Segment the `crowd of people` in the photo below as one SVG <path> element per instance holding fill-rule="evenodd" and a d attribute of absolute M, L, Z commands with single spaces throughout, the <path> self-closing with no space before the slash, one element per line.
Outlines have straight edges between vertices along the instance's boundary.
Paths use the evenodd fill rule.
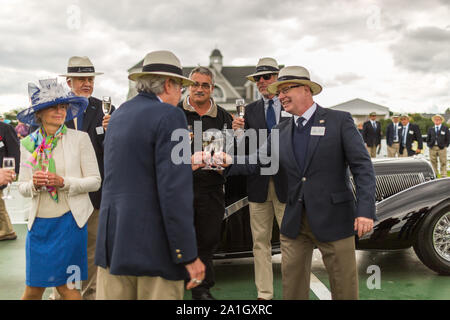
<path fill-rule="evenodd" d="M 273 220 L 279 224 L 282 256 L 283 299 L 308 299 L 312 253 L 316 246 L 321 252 L 329 277 L 333 299 L 358 299 L 358 279 L 355 252 L 355 237 L 371 232 L 375 219 L 375 175 L 370 157 L 380 142 L 380 124 L 374 121 L 366 122 L 360 135 L 349 113 L 323 108 L 313 100 L 322 90 L 322 85 L 311 80 L 308 70 L 298 65 L 279 69 L 276 59 L 265 57 L 259 60 L 254 73 L 246 77 L 257 85 L 261 98 L 247 105 L 243 117 L 233 116 L 213 100 L 215 74 L 208 67 L 195 67 L 186 78 L 179 60 L 171 51 L 153 51 L 146 55 L 141 71 L 129 74 L 129 79 L 135 82 L 138 95 L 105 115 L 100 100 L 92 96 L 96 76 L 100 75 L 87 57 L 70 57 L 65 77 L 70 93 L 56 79 L 40 80 L 38 85 L 28 84 L 31 106 L 18 114 L 19 130 L 0 122 L 0 156 L 16 158 L 16 171 L 0 169 L 0 184 L 4 186 L 14 180 L 17 173 L 20 194 L 32 199 L 26 243 L 26 288 L 22 299 L 41 299 L 45 288 L 54 287 L 53 299 L 183 299 L 185 289 L 191 290 L 193 300 L 214 300 L 211 290 L 215 283 L 212 256 L 220 241 L 220 230 L 225 208 L 224 185 L 228 177 L 246 175 L 252 237 L 257 300 L 270 300 L 274 297 L 271 246 Z M 245 154 L 210 153 L 197 149 L 195 143 L 188 144 L 188 162 L 173 162 L 173 152 L 181 141 L 174 141 L 173 132 L 185 128 L 189 140 L 188 126 L 196 127 L 200 124 L 202 134 L 208 130 L 259 131 L 257 153 L 250 151 L 248 136 L 235 134 L 234 147 L 244 146 Z M 394 128 L 388 127 L 388 146 L 399 155 L 411 155 L 411 140 L 423 141 L 413 124 L 408 124 L 408 117 L 393 117 Z M 449 144 L 447 127 L 440 124 L 436 130 L 430 129 L 429 149 L 438 154 Z M 0 204 L 0 240 L 16 239 L 2 200 Z M 79 271 L 81 287 L 67 270 L 74 265 Z M 348 169 L 353 174 L 357 199 L 350 188 Z M 269 174 L 264 171 L 270 162 L 277 162 L 277 170 Z M 182 90 L 186 86 L 190 93 L 181 101 Z M 266 152 L 276 145 L 279 152 Z M 436 127 L 442 117 L 434 116 Z M 212 163 L 214 168 L 205 170 Z"/>
<path fill-rule="evenodd" d="M 387 157 L 409 157 L 423 152 L 423 142 L 422 133 L 418 125 L 410 122 L 410 117 L 406 114 L 402 114 L 394 113 L 391 118 L 392 122 L 387 126 L 385 134 L 387 147 Z M 445 119 L 441 114 L 436 114 L 431 119 L 435 125 L 428 129 L 425 141 L 429 149 L 429 153 L 430 161 L 436 174 L 442 177 L 447 177 L 447 149 L 450 144 L 450 134 L 449 129 L 445 124 Z M 377 152 L 380 148 L 381 142 L 381 125 L 379 121 L 376 121 L 377 117 L 377 113 L 373 112 L 369 114 L 369 120 L 364 123 L 360 131 L 371 157 L 376 158 Z"/>

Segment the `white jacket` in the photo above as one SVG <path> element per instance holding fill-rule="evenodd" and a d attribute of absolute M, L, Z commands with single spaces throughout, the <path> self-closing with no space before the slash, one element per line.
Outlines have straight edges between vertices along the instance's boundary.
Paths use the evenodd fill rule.
<path fill-rule="evenodd" d="M 66 133 L 58 143 L 62 144 L 64 156 L 66 176 L 64 176 L 64 187 L 59 189 L 60 192 L 68 192 L 68 204 L 76 222 L 80 228 L 84 226 L 94 209 L 89 197 L 88 193 L 96 191 L 101 187 L 101 178 L 98 167 L 96 156 L 91 142 L 87 133 L 71 129 L 67 129 Z M 28 230 L 31 230 L 34 221 L 36 217 L 40 199 L 40 192 L 36 191 L 33 185 L 32 174 L 32 169 L 23 165 L 26 160 L 31 156 L 30 152 L 21 145 L 21 160 L 19 178 L 19 191 L 23 196 L 32 198 L 32 204 L 28 221 Z"/>

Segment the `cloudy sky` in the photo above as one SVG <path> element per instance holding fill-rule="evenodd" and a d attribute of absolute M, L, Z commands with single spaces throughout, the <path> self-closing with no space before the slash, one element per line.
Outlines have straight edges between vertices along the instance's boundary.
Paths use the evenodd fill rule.
<path fill-rule="evenodd" d="M 95 96 L 111 95 L 115 106 L 125 101 L 128 89 L 127 70 L 151 51 L 165 49 L 173 51 L 185 66 L 208 65 L 210 52 L 217 47 L 224 55 L 224 66 L 255 65 L 260 57 L 272 56 L 285 65 L 301 65 L 310 70 L 312 79 L 322 84 L 325 90 L 315 98 L 318 103 L 327 107 L 356 98 L 360 98 L 389 107 L 393 112 L 441 112 L 450 107 L 450 0 L 341 0 L 317 0 L 313 1 L 293 0 L 172 0 L 168 1 L 138 0 L 129 1 L 83 0 L 61 1 L 0 0 L 0 112 L 28 105 L 27 83 L 43 78 L 54 77 L 65 72 L 68 58 L 73 55 L 88 55 L 97 69 L 105 74 L 96 78 Z"/>

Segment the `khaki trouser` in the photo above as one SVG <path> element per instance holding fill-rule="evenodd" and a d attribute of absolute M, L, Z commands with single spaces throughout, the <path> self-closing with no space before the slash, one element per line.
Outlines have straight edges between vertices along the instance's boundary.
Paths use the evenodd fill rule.
<path fill-rule="evenodd" d="M 253 249 L 255 272 L 255 282 L 258 294 L 258 298 L 267 299 L 265 300 L 273 299 L 273 275 L 271 245 L 273 222 L 275 217 L 280 228 L 285 208 L 285 204 L 280 202 L 276 194 L 274 183 L 271 177 L 269 184 L 267 199 L 264 203 L 249 202 L 250 220 L 253 243 Z"/>
<path fill-rule="evenodd" d="M 354 236 L 331 242 L 321 242 L 317 240 L 312 233 L 304 213 L 303 214 L 300 233 L 296 240 L 280 235 L 282 256 L 282 269 L 283 299 L 292 300 L 309 300 L 311 266 L 314 247 L 317 246 L 322 254 L 323 260 L 330 279 L 331 292 L 333 300 L 354 300 L 358 299 L 358 277 L 356 265 L 355 248 L 355 241 Z"/>
<path fill-rule="evenodd" d="M 392 146 L 387 145 L 387 156 L 390 157 L 400 157 L 399 149 L 400 145 L 398 142 L 397 143 L 393 143 Z"/>
<path fill-rule="evenodd" d="M 4 200 L 2 198 L 3 194 L 3 190 L 0 190 L 0 237 L 2 236 L 9 235 L 14 233 L 13 227 L 10 220 L 5 204 Z"/>
<path fill-rule="evenodd" d="M 443 177 L 447 177 L 447 148 L 442 149 L 442 150 L 437 146 L 433 146 L 433 147 L 429 149 L 430 159 L 430 161 L 436 174 L 436 175 L 440 172 L 442 178 Z M 439 172 L 438 169 L 438 160 L 439 159 L 440 166 L 440 170 Z"/>
<path fill-rule="evenodd" d="M 96 288 L 97 270 L 97 266 L 94 264 L 96 243 L 98 225 L 99 211 L 98 209 L 94 209 L 93 213 L 91 215 L 88 220 L 87 225 L 88 236 L 87 247 L 88 271 L 88 276 L 87 280 L 82 281 L 81 286 L 81 295 L 83 300 L 95 300 L 96 296 Z M 54 287 L 52 292 L 50 299 L 60 300 L 60 295 Z"/>
<path fill-rule="evenodd" d="M 119 276 L 110 274 L 109 270 L 98 266 L 97 277 L 97 300 L 182 300 L 184 296 L 184 281 L 171 281 L 160 277 L 134 276 Z"/>
<path fill-rule="evenodd" d="M 372 147 L 366 146 L 366 147 L 369 153 L 371 158 L 376 158 L 377 145 L 376 147 L 376 145 L 374 146 L 370 146 Z"/>

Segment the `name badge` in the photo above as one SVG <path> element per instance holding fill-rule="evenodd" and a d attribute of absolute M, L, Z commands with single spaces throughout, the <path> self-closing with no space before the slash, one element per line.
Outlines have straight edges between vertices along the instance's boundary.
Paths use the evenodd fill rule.
<path fill-rule="evenodd" d="M 281 112 L 281 117 L 292 117 L 293 115 L 288 112 L 287 112 L 283 110 Z"/>
<path fill-rule="evenodd" d="M 413 131 L 409 131 L 409 134 L 414 134 L 414 132 Z"/>
<path fill-rule="evenodd" d="M 2 141 L 0 141 L 0 148 L 3 148 L 4 146 L 4 142 Z"/>
<path fill-rule="evenodd" d="M 104 130 L 102 126 L 98 126 L 100 127 L 96 127 L 96 131 L 98 135 L 104 134 Z"/>
<path fill-rule="evenodd" d="M 441 135 L 445 135 L 445 131 L 441 131 Z"/>
<path fill-rule="evenodd" d="M 325 134 L 325 127 L 312 127 L 311 130 L 311 136 L 324 136 Z"/>

